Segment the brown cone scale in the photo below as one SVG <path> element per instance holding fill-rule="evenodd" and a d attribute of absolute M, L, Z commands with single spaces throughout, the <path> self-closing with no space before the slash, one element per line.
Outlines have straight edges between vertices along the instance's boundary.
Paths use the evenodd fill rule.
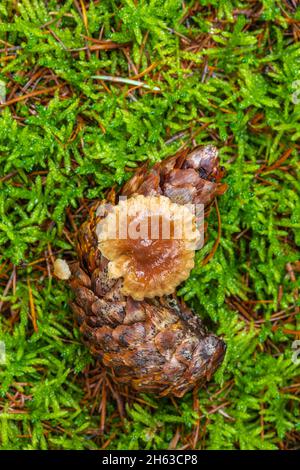
<path fill-rule="evenodd" d="M 88 220 L 81 226 L 78 236 L 77 249 L 79 261 L 70 266 L 72 275 L 69 281 L 75 297 L 71 305 L 84 340 L 92 352 L 111 372 L 114 381 L 129 385 L 139 392 L 152 392 L 160 396 L 171 395 L 181 397 L 195 386 L 200 386 L 209 380 L 222 361 L 225 353 L 225 343 L 215 335 L 207 331 L 200 318 L 192 312 L 176 294 L 137 301 L 121 293 L 123 279 L 110 279 L 108 275 L 108 260 L 99 252 L 96 228 L 99 218 L 95 211 L 104 203 L 101 201 L 92 207 Z M 137 170 L 135 174 L 124 186 L 119 195 L 167 196 L 173 202 L 179 204 L 204 204 L 207 208 L 217 195 L 221 194 L 226 190 L 226 186 L 220 182 L 223 174 L 220 168 L 216 148 L 206 145 L 167 159 L 148 170 L 144 167 Z"/>

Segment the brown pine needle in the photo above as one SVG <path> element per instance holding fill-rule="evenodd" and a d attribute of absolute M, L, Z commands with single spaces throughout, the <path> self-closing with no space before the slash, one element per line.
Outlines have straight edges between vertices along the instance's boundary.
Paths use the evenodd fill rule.
<path fill-rule="evenodd" d="M 80 3 L 82 11 L 82 16 L 85 28 L 88 33 L 88 24 L 86 8 L 84 3 L 83 0 L 80 0 Z"/>
<path fill-rule="evenodd" d="M 102 388 L 102 392 L 101 409 L 100 428 L 100 432 L 103 433 L 105 428 L 106 414 L 106 385 L 105 381 L 103 381 Z"/>
<path fill-rule="evenodd" d="M 287 149 L 279 159 L 275 161 L 272 165 L 268 166 L 264 165 L 258 170 L 257 174 L 269 172 L 278 168 L 283 163 L 288 159 L 294 149 L 294 147 Z"/>
<path fill-rule="evenodd" d="M 36 332 L 38 332 L 37 319 L 33 296 L 31 287 L 29 277 L 27 277 L 27 283 L 29 295 L 29 301 L 31 316 L 32 321 L 34 330 Z"/>
<path fill-rule="evenodd" d="M 109 40 L 102 40 L 94 38 L 84 35 L 81 36 L 88 41 L 93 43 L 93 45 L 89 46 L 90 51 L 91 50 L 106 50 L 119 49 L 123 48 L 128 47 L 129 43 L 117 43 L 113 41 Z"/>
<path fill-rule="evenodd" d="M 9 291 L 14 281 L 14 279 L 16 272 L 15 267 L 13 267 L 13 270 L 9 279 L 3 292 L 2 296 L 5 297 Z M 0 303 L 0 313 L 4 304 L 4 300 L 1 300 Z"/>
<path fill-rule="evenodd" d="M 202 262 L 202 264 L 203 266 L 209 262 L 210 260 L 214 255 L 219 245 L 221 236 L 221 219 L 219 210 L 217 202 L 217 200 L 216 198 L 214 202 L 215 204 L 218 221 L 218 235 L 216 240 L 210 253 L 206 256 Z"/>
<path fill-rule="evenodd" d="M 144 70 L 136 75 L 135 75 L 129 78 L 133 79 L 137 79 L 142 77 L 151 71 L 159 65 L 159 63 L 158 62 L 154 62 Z"/>
<path fill-rule="evenodd" d="M 9 106 L 14 103 L 22 101 L 32 97 L 44 94 L 49 94 L 61 87 L 63 85 L 57 85 L 55 86 L 47 88 L 44 88 L 40 90 L 34 91 L 24 95 L 20 96 L 17 97 L 5 102 L 5 103 L 0 104 L 0 109 L 4 107 Z"/>

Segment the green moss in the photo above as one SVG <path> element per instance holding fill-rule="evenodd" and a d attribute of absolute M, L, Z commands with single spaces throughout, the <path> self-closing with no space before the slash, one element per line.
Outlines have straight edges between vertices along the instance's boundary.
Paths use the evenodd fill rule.
<path fill-rule="evenodd" d="M 82 2 L 27 0 L 17 2 L 6 0 L 0 4 L 0 79 L 6 86 L 7 99 L 18 98 L 17 102 L 0 108 L 0 284 L 3 289 L 0 322 L 0 340 L 6 343 L 7 362 L 0 367 L 0 448 L 5 449 L 61 449 L 128 448 L 167 449 L 170 444 L 205 449 L 262 449 L 293 448 L 299 440 L 299 367 L 292 362 L 292 343 L 299 328 L 299 276 L 290 274 L 290 269 L 299 259 L 300 229 L 299 176 L 299 144 L 300 105 L 294 103 L 295 82 L 300 79 L 300 47 L 297 37 L 299 13 L 290 2 L 264 1 L 258 6 L 246 1 L 165 1 L 161 0 L 84 2 L 87 15 L 79 8 Z M 102 198 L 106 189 L 124 182 L 136 166 L 148 159 L 153 162 L 172 154 L 182 146 L 213 142 L 219 147 L 229 189 L 218 201 L 222 225 L 222 236 L 216 253 L 210 262 L 202 267 L 202 261 L 211 251 L 218 234 L 218 219 L 214 209 L 210 214 L 207 244 L 197 255 L 197 266 L 179 292 L 227 343 L 228 349 L 225 361 L 207 388 L 175 401 L 145 396 L 128 399 L 125 422 L 121 428 L 114 398 L 109 393 L 106 406 L 106 424 L 103 434 L 99 430 L 99 402 L 103 399 L 101 386 L 93 399 L 87 395 L 87 382 L 93 375 L 93 360 L 80 341 L 68 304 L 70 293 L 66 287 L 49 277 L 50 256 L 74 257 L 74 224 L 79 224 L 86 215 L 86 207 L 93 198 Z M 152 87 L 160 87 L 159 93 L 147 89 L 131 90 L 128 84 L 104 83 L 91 77 L 101 75 L 130 78 L 149 68 L 148 72 L 138 79 Z M 87 51 L 87 45 L 96 45 L 84 37 L 98 38 L 121 43 L 113 50 Z M 21 99 L 25 95 L 42 89 L 44 94 Z"/>

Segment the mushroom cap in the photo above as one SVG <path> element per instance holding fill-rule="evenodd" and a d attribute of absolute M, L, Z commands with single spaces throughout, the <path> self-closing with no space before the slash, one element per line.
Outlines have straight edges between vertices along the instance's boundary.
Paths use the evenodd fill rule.
<path fill-rule="evenodd" d="M 109 277 L 114 279 L 123 278 L 122 293 L 136 300 L 171 294 L 181 282 L 188 278 L 190 272 L 194 265 L 194 252 L 200 236 L 196 226 L 196 219 L 190 208 L 171 202 L 169 198 L 164 196 L 149 196 L 137 195 L 127 199 L 122 198 L 116 206 L 112 207 L 108 215 L 97 224 L 96 232 L 98 237 L 99 248 L 103 256 L 109 260 L 108 269 Z"/>
<path fill-rule="evenodd" d="M 63 259 L 57 258 L 54 263 L 54 274 L 58 279 L 63 280 L 68 280 L 71 276 L 71 272 L 68 263 Z"/>

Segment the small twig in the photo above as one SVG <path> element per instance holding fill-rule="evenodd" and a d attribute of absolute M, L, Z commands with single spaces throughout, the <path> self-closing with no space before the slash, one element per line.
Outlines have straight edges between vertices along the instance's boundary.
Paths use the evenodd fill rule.
<path fill-rule="evenodd" d="M 137 86 L 156 91 L 160 91 L 160 88 L 156 86 L 151 86 L 140 81 L 127 78 L 108 76 L 110 75 L 96 75 L 91 78 L 107 81 L 118 83 L 122 83 Z"/>

